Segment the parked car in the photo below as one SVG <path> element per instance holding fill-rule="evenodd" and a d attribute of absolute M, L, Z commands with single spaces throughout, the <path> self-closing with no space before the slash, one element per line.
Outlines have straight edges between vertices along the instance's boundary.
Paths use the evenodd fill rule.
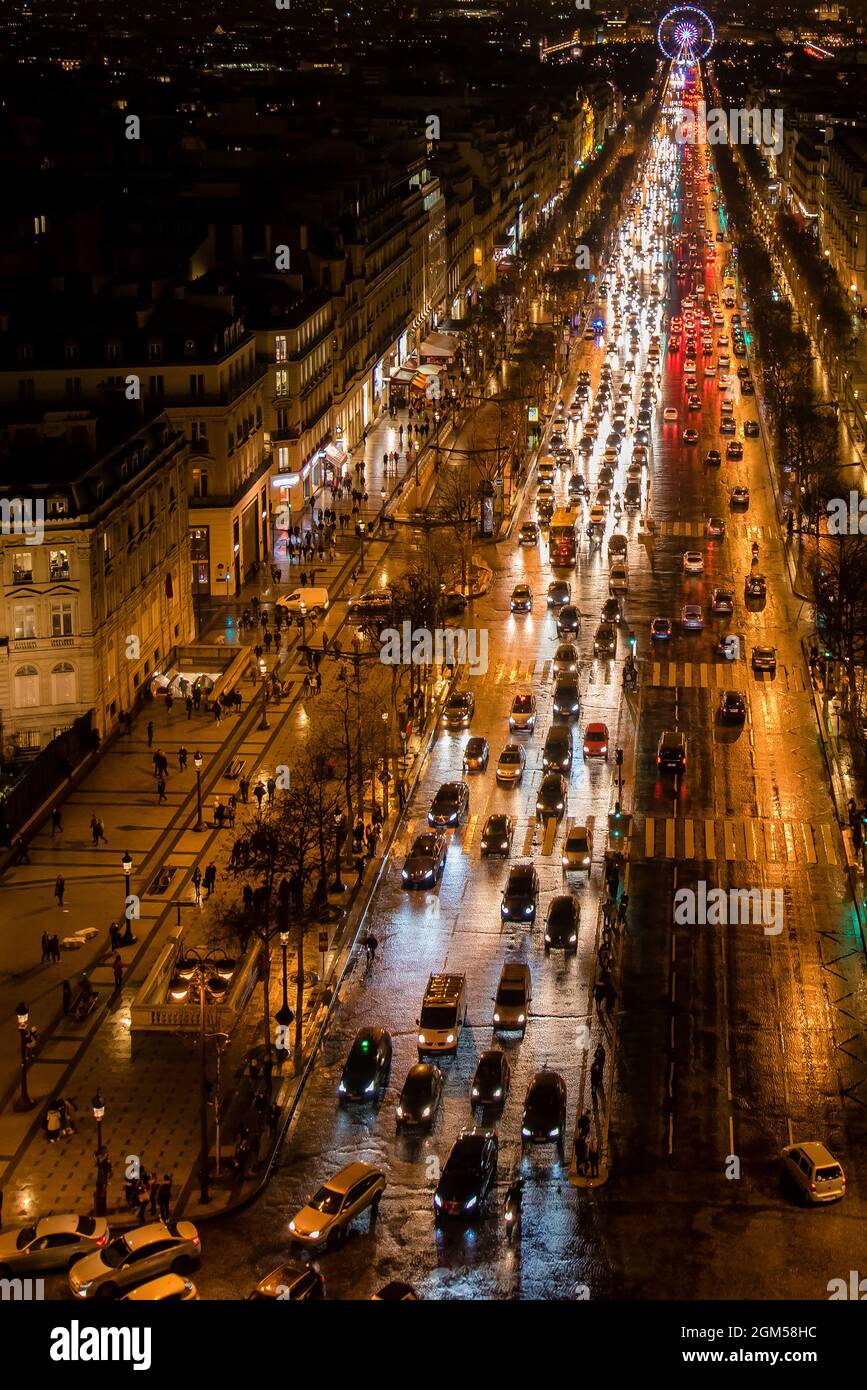
<path fill-rule="evenodd" d="M 842 1167 L 822 1142 L 802 1142 L 787 1146 L 782 1151 L 784 1170 L 797 1187 L 805 1203 L 820 1204 L 842 1199 L 846 1189 L 846 1178 Z"/>
<path fill-rule="evenodd" d="M 248 1297 L 249 1300 L 262 1301 L 286 1300 L 291 1301 L 317 1301 L 325 1298 L 325 1281 L 323 1276 L 313 1265 L 285 1263 L 279 1266 L 261 1279 Z"/>
<path fill-rule="evenodd" d="M 109 1227 L 106 1218 L 71 1214 L 42 1217 L 35 1222 L 24 1226 L 14 1227 L 0 1233 L 0 1278 L 6 1278 L 22 1270 L 38 1272 L 59 1269 L 69 1269 L 76 1260 L 99 1251 L 108 1243 Z"/>
<path fill-rule="evenodd" d="M 145 1224 L 116 1237 L 97 1250 L 74 1263 L 69 1272 L 69 1287 L 73 1296 L 80 1299 L 117 1297 L 121 1291 L 165 1273 L 188 1274 L 201 1263 L 201 1244 L 196 1227 L 189 1221 L 169 1222 L 156 1221 Z"/>

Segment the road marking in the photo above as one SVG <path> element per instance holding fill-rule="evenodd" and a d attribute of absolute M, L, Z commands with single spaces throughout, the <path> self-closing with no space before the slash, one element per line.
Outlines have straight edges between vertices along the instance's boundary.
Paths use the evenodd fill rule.
<path fill-rule="evenodd" d="M 817 861 L 817 856 L 816 849 L 814 844 L 812 827 L 808 824 L 802 823 L 799 828 L 804 840 L 807 864 L 815 864 Z"/>
<path fill-rule="evenodd" d="M 685 824 L 685 834 L 684 857 L 691 859 L 695 858 L 694 824 L 692 819 L 686 819 Z"/>
<path fill-rule="evenodd" d="M 475 832 L 480 817 L 477 812 L 471 816 L 467 824 L 464 834 L 462 846 L 462 854 L 469 855 Z"/>
<path fill-rule="evenodd" d="M 757 858 L 756 825 L 755 821 L 751 819 L 742 819 L 741 824 L 743 829 L 746 855 L 748 860 L 755 862 Z"/>
<path fill-rule="evenodd" d="M 675 857 L 675 820 L 672 818 L 666 818 L 665 823 L 665 857 L 670 859 Z"/>
<path fill-rule="evenodd" d="M 790 822 L 783 822 L 783 828 L 787 852 L 787 858 L 789 862 L 796 862 L 798 857 L 796 846 L 794 828 Z"/>
<path fill-rule="evenodd" d="M 542 848 L 542 856 L 548 856 L 552 855 L 558 827 L 558 823 L 555 817 L 549 816 L 546 821 Z"/>
<path fill-rule="evenodd" d="M 684 669 L 684 685 L 687 689 L 692 687 L 692 665 L 688 664 L 685 664 Z"/>
<path fill-rule="evenodd" d="M 655 821 L 653 817 L 647 817 L 645 821 L 645 857 L 650 858 L 654 857 L 654 831 Z"/>
<path fill-rule="evenodd" d="M 713 819 L 705 819 L 705 856 L 707 860 L 713 860 L 716 856 L 715 833 L 715 823 Z"/>
<path fill-rule="evenodd" d="M 522 853 L 522 857 L 530 856 L 532 852 L 536 827 L 535 822 L 531 822 L 527 825 Z"/>
<path fill-rule="evenodd" d="M 661 684 L 661 664 L 657 662 L 653 662 L 651 669 L 651 685 L 654 686 Z"/>
<path fill-rule="evenodd" d="M 833 833 L 832 828 L 828 823 L 822 823 L 821 828 L 821 832 L 825 853 L 825 862 L 836 866 L 839 862 L 836 851 L 836 846 Z"/>
<path fill-rule="evenodd" d="M 770 862 L 776 862 L 775 843 L 773 825 L 775 824 L 769 820 L 761 821 L 765 845 L 765 858 Z"/>

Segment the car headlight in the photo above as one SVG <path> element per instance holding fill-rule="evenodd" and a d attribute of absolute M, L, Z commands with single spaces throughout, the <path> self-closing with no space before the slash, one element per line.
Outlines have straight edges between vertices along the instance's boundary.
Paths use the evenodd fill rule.
<path fill-rule="evenodd" d="M 551 939 L 551 938 L 550 934 L 546 932 L 544 938 L 546 942 L 550 943 Z"/>
<path fill-rule="evenodd" d="M 294 1218 L 289 1221 L 288 1226 L 289 1231 L 295 1231 L 296 1227 L 295 1219 Z"/>
<path fill-rule="evenodd" d="M 338 1086 L 339 1093 L 345 1093 L 346 1089 L 345 1084 L 342 1079 Z"/>
<path fill-rule="evenodd" d="M 558 801 L 556 809 L 561 810 L 563 809 L 564 804 L 562 801 Z"/>
<path fill-rule="evenodd" d="M 464 1210 L 470 1210 L 474 1208 L 477 1204 L 478 1199 L 474 1195 L 465 1201 L 464 1206 Z"/>
<path fill-rule="evenodd" d="M 441 1198 L 438 1193 L 435 1193 L 434 1198 L 434 1204 L 438 1209 L 442 1207 L 443 1203 Z"/>
<path fill-rule="evenodd" d="M 493 1016 L 494 1022 L 497 1023 L 500 1021 L 500 1017 L 499 1013 L 495 1012 Z"/>
<path fill-rule="evenodd" d="M 504 839 L 501 843 L 501 848 L 504 850 L 508 848 L 508 841 Z"/>
<path fill-rule="evenodd" d="M 583 860 L 583 865 L 585 866 L 589 866 L 591 861 L 590 860 L 589 856 L 585 856 Z"/>
<path fill-rule="evenodd" d="M 559 1136 L 560 1131 L 559 1127 L 549 1130 L 549 1137 L 555 1137 Z"/>
<path fill-rule="evenodd" d="M 372 1080 L 365 1088 L 365 1093 L 368 1094 L 372 1093 L 375 1089 L 376 1085 L 376 1081 Z"/>
<path fill-rule="evenodd" d="M 518 1020 L 517 1020 L 519 1024 L 523 1024 L 525 1021 L 525 1016 L 523 1013 L 518 1016 Z"/>
<path fill-rule="evenodd" d="M 431 1107 L 427 1105 L 424 1109 L 422 1113 L 422 1118 L 428 1118 L 431 1113 Z"/>
<path fill-rule="evenodd" d="M 478 1098 L 478 1088 L 474 1086 L 471 1092 L 473 1098 L 476 1099 Z"/>
<path fill-rule="evenodd" d="M 402 871 L 402 879 L 406 880 L 410 877 L 408 870 L 404 869 Z"/>
<path fill-rule="evenodd" d="M 418 1043 L 423 1044 L 427 1041 L 424 1034 L 418 1034 Z"/>
<path fill-rule="evenodd" d="M 428 879 L 432 878 L 434 875 L 433 869 L 427 869 L 425 872 L 425 878 Z"/>
<path fill-rule="evenodd" d="M 78 1282 L 77 1280 L 75 1286 L 78 1293 L 84 1293 L 92 1287 L 93 1281 L 92 1280 L 84 1282 Z"/>
<path fill-rule="evenodd" d="M 447 1037 L 447 1043 L 450 1044 L 454 1042 L 455 1040 L 454 1034 L 450 1033 Z"/>
<path fill-rule="evenodd" d="M 569 938 L 570 944 L 576 942 L 577 938 L 576 934 L 572 933 Z"/>
<path fill-rule="evenodd" d="M 531 1136 L 531 1131 L 527 1126 L 522 1126 L 522 1131 L 521 1129 L 522 1136 L 527 1137 Z"/>
<path fill-rule="evenodd" d="M 403 1111 L 402 1106 L 398 1105 L 396 1108 L 396 1113 L 398 1118 L 403 1118 Z"/>
<path fill-rule="evenodd" d="M 529 904 L 524 909 L 524 913 L 526 917 L 532 915 L 533 909 L 533 905 Z"/>
<path fill-rule="evenodd" d="M 568 857 L 564 854 L 562 857 L 562 867 L 568 867 Z"/>
<path fill-rule="evenodd" d="M 500 1098 L 502 1095 L 502 1088 L 498 1086 L 493 1093 L 494 1098 Z"/>
<path fill-rule="evenodd" d="M 321 1230 L 317 1229 L 309 1233 L 310 1240 L 314 1241 L 318 1240 L 321 1234 Z"/>

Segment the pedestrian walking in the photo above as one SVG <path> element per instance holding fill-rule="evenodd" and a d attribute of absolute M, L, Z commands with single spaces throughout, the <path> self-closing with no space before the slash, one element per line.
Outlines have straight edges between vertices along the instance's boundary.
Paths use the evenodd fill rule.
<path fill-rule="evenodd" d="M 602 1084 L 603 1071 L 601 1066 L 595 1061 L 591 1065 L 590 1071 L 591 1089 L 591 1094 L 595 1097 Z"/>
<path fill-rule="evenodd" d="M 260 780 L 254 789 L 254 795 L 256 799 L 259 810 L 261 811 L 262 803 L 264 797 L 266 793 L 266 788 L 263 782 Z"/>
<path fill-rule="evenodd" d="M 240 1181 L 244 1181 L 250 1153 L 250 1145 L 248 1140 L 244 1137 L 239 1139 L 235 1147 L 234 1159 L 237 1176 Z"/>
<path fill-rule="evenodd" d="M 29 853 L 21 835 L 14 836 L 12 845 L 13 853 L 13 861 L 15 866 L 31 863 Z"/>
<path fill-rule="evenodd" d="M 47 931 L 43 931 L 41 941 L 42 954 L 40 963 L 44 963 L 50 959 L 50 938 Z"/>
<path fill-rule="evenodd" d="M 579 1132 L 575 1136 L 574 1146 L 575 1148 L 575 1158 L 576 1170 L 579 1176 L 584 1176 L 586 1167 L 587 1155 L 587 1138 Z"/>
<path fill-rule="evenodd" d="M 123 963 L 120 955 L 118 953 L 115 957 L 112 968 L 114 978 L 115 992 L 119 992 L 122 986 L 123 972 Z"/>
<path fill-rule="evenodd" d="M 158 804 L 160 804 L 164 801 L 167 801 L 166 786 L 165 778 L 161 775 L 158 780 L 157 784 L 158 796 Z"/>
<path fill-rule="evenodd" d="M 185 771 L 187 767 L 188 757 L 188 751 L 185 745 L 181 745 L 178 751 L 178 761 L 179 771 Z"/>
<path fill-rule="evenodd" d="M 234 828 L 237 804 L 237 799 L 234 793 L 228 796 L 226 810 L 230 828 Z"/>
<path fill-rule="evenodd" d="M 215 721 L 218 725 L 222 722 L 223 710 L 221 701 L 219 697 L 214 701 L 213 706 L 212 705 Z"/>
<path fill-rule="evenodd" d="M 354 864 L 356 869 L 357 881 L 360 884 L 364 876 L 367 859 L 363 853 L 357 853 L 354 857 Z"/>
<path fill-rule="evenodd" d="M 158 1188 L 158 1203 L 160 1219 L 165 1223 L 169 1221 L 170 1208 L 172 1193 L 172 1177 L 170 1173 L 165 1173 L 163 1179 Z"/>
<path fill-rule="evenodd" d="M 194 870 L 191 879 L 194 888 L 195 896 L 195 901 L 198 906 L 201 902 L 201 896 L 202 874 L 200 867 L 197 865 Z"/>
<path fill-rule="evenodd" d="M 268 778 L 267 783 L 267 790 L 268 804 L 273 806 L 277 787 L 276 781 L 273 776 Z"/>
<path fill-rule="evenodd" d="M 52 839 L 56 833 L 62 833 L 62 816 L 59 808 L 54 807 L 51 814 Z"/>
<path fill-rule="evenodd" d="M 64 1016 L 68 1014 L 71 1008 L 72 991 L 69 979 L 63 981 L 62 986 L 62 1004 Z"/>
<path fill-rule="evenodd" d="M 150 1214 L 152 1218 L 156 1218 L 159 1198 L 160 1183 L 156 1171 L 150 1177 L 148 1186 L 149 1188 L 149 1196 Z"/>
<path fill-rule="evenodd" d="M 149 719 L 147 726 L 147 745 L 149 749 L 152 747 L 155 729 L 153 721 Z"/>
<path fill-rule="evenodd" d="M 119 925 L 116 921 L 112 921 L 109 928 L 110 950 L 116 953 L 119 949 L 122 933 Z"/>
<path fill-rule="evenodd" d="M 167 715 L 171 719 L 172 710 L 174 701 L 174 697 L 170 689 L 168 690 L 165 697 L 165 704 Z"/>
<path fill-rule="evenodd" d="M 617 910 L 617 922 L 618 926 L 625 926 L 627 918 L 629 902 L 629 894 L 623 894 Z"/>
<path fill-rule="evenodd" d="M 376 952 L 378 945 L 378 940 L 374 935 L 368 934 L 365 938 L 363 943 L 368 967 L 372 965 L 374 961 Z"/>
<path fill-rule="evenodd" d="M 588 1151 L 590 1174 L 591 1179 L 595 1179 L 599 1177 L 599 1163 L 600 1159 L 598 1143 L 594 1136 L 589 1142 Z"/>
<path fill-rule="evenodd" d="M 246 778 L 241 778 L 239 781 L 239 788 L 241 795 L 241 799 L 244 804 L 248 803 L 249 799 L 250 781 Z"/>
<path fill-rule="evenodd" d="M 201 706 L 202 692 L 201 687 L 197 685 L 194 689 L 193 694 L 193 702 L 194 710 L 198 713 Z"/>
<path fill-rule="evenodd" d="M 50 945 L 51 959 L 53 963 L 58 963 L 60 960 L 60 943 L 58 934 L 54 934 L 50 939 Z"/>
<path fill-rule="evenodd" d="M 217 872 L 215 863 L 213 861 L 207 865 L 203 880 L 208 898 L 212 895 L 215 885 Z"/>
<path fill-rule="evenodd" d="M 76 1126 L 74 1116 L 77 1111 L 77 1105 L 74 1099 L 70 1097 L 65 1097 L 60 1102 L 62 1129 L 62 1133 L 64 1137 L 68 1137 L 76 1132 Z"/>
<path fill-rule="evenodd" d="M 91 819 L 90 825 L 92 837 L 93 846 L 96 847 L 99 841 L 98 824 L 95 813 L 93 813 Z"/>
<path fill-rule="evenodd" d="M 149 1184 L 147 1177 L 143 1175 L 139 1180 L 136 1187 L 135 1203 L 138 1209 L 138 1219 L 140 1224 L 144 1224 L 150 1197 Z"/>
<path fill-rule="evenodd" d="M 62 1130 L 61 1116 L 59 1107 L 56 1102 L 52 1102 L 49 1106 L 46 1112 L 45 1125 L 48 1142 L 52 1144 L 58 1142 L 61 1136 Z"/>
<path fill-rule="evenodd" d="M 63 908 L 64 904 L 65 881 L 62 875 L 57 875 L 56 879 L 54 892 L 58 902 L 58 906 Z"/>
<path fill-rule="evenodd" d="M 185 700 L 185 704 L 187 719 L 190 720 L 193 712 L 193 697 L 188 694 Z"/>
<path fill-rule="evenodd" d="M 270 1105 L 268 1115 L 268 1128 L 272 1139 L 276 1136 L 280 1114 L 280 1105 L 275 1101 Z"/>

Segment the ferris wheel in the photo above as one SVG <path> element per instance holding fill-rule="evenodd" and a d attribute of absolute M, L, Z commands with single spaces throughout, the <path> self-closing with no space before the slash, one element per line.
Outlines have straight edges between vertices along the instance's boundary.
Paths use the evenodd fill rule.
<path fill-rule="evenodd" d="M 665 56 L 679 65 L 689 66 L 706 57 L 714 44 L 715 32 L 711 19 L 701 8 L 682 4 L 671 9 L 664 14 L 658 26 L 657 37 L 658 45 Z"/>

